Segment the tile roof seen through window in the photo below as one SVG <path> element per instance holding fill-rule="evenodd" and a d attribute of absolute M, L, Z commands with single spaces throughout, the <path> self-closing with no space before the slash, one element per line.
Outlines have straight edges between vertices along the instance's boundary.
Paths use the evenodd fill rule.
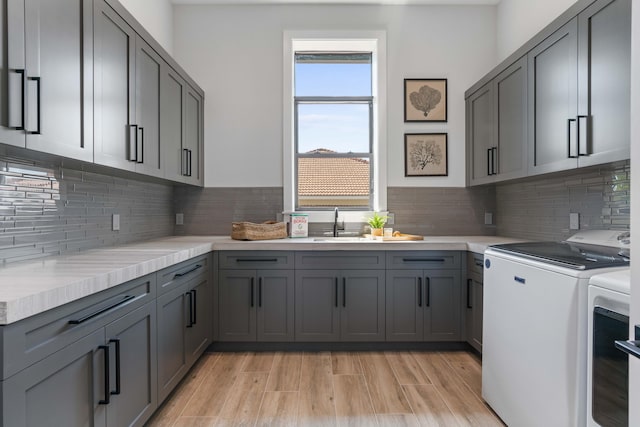
<path fill-rule="evenodd" d="M 345 158 L 328 157 L 324 158 L 300 158 L 298 164 L 298 196 L 347 196 L 368 197 L 370 189 L 370 169 L 369 160 L 365 158 Z M 335 153 L 332 151 L 323 149 L 313 150 L 313 153 Z"/>

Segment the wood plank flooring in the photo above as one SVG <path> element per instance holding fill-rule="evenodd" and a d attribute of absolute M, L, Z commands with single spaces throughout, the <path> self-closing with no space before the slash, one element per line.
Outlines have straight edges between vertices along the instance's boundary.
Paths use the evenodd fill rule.
<path fill-rule="evenodd" d="M 206 353 L 146 425 L 168 427 L 251 426 L 336 426 L 450 426 L 454 427 L 505 426 L 481 399 L 481 364 L 476 356 L 466 352 L 321 352 L 315 353 L 262 352 L 258 353 Z"/>

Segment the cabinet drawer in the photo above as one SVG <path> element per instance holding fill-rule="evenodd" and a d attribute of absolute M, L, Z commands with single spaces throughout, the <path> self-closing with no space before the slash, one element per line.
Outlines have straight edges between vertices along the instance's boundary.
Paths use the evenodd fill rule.
<path fill-rule="evenodd" d="M 0 360 L 2 367 L 2 379 L 5 379 L 38 361 L 76 341 L 112 321 L 155 299 L 155 274 L 151 274 L 54 309 L 9 325 L 4 326 L 0 329 L 1 347 Z"/>
<path fill-rule="evenodd" d="M 376 251 L 351 251 L 347 252 L 341 251 L 316 251 L 310 252 L 296 252 L 296 269 L 317 269 L 322 268 L 339 269 L 343 268 L 356 269 L 384 269 L 385 265 L 385 253 Z"/>
<path fill-rule="evenodd" d="M 484 259 L 483 255 L 469 252 L 467 254 L 467 271 L 471 273 L 478 273 L 482 278 L 483 272 L 483 267 Z"/>
<path fill-rule="evenodd" d="M 190 280 L 203 274 L 208 274 L 211 264 L 211 254 L 200 256 L 164 269 L 157 273 L 158 287 L 158 294 L 161 295 L 180 286 Z"/>
<path fill-rule="evenodd" d="M 416 251 L 394 252 L 387 252 L 386 261 L 386 265 L 388 269 L 425 269 L 436 268 L 440 269 L 445 268 L 460 268 L 461 264 L 461 259 L 460 252 L 456 251 Z"/>
<path fill-rule="evenodd" d="M 219 254 L 219 269 L 294 269 L 294 257 L 292 252 L 272 251 L 221 251 Z"/>

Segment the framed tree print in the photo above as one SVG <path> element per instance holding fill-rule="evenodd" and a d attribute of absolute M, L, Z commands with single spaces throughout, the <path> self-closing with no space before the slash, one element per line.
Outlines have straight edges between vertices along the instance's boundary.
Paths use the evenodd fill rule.
<path fill-rule="evenodd" d="M 447 122 L 447 79 L 404 79 L 404 122 Z"/>
<path fill-rule="evenodd" d="M 405 177 L 438 176 L 448 176 L 448 160 L 447 133 L 422 133 L 420 134 L 405 134 Z"/>

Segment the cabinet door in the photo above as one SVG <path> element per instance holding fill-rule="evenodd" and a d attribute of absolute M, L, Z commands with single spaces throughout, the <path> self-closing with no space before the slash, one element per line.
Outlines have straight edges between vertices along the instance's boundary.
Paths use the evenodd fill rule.
<path fill-rule="evenodd" d="M 158 376 L 158 405 L 162 402 L 178 383 L 187 371 L 188 367 L 186 356 L 185 330 L 188 306 L 185 291 L 185 286 L 181 286 L 158 297 L 156 304 L 157 308 Z"/>
<path fill-rule="evenodd" d="M 473 294 L 473 325 L 474 325 L 472 337 L 472 346 L 482 353 L 483 320 L 483 281 L 475 279 L 472 284 Z"/>
<path fill-rule="evenodd" d="M 196 185 L 203 185 L 204 181 L 203 170 L 203 100 L 199 93 L 187 85 L 185 104 L 185 115 L 184 124 L 185 132 L 183 152 L 183 169 L 185 172 L 185 182 Z"/>
<path fill-rule="evenodd" d="M 161 154 L 163 158 L 164 168 L 164 177 L 169 180 L 182 182 L 184 172 L 183 151 L 184 130 L 183 121 L 185 116 L 184 107 L 184 102 L 186 95 L 186 83 L 178 73 L 176 73 L 168 64 L 164 63 L 162 65 L 160 106 L 161 110 L 161 135 Z"/>
<path fill-rule="evenodd" d="M 422 270 L 387 270 L 386 275 L 386 341 L 422 341 L 424 334 L 424 295 L 422 285 Z"/>
<path fill-rule="evenodd" d="M 55 1 L 25 0 L 26 29 L 25 33 L 26 41 L 26 144 L 27 148 L 86 161 L 93 161 L 92 119 L 93 115 L 93 55 L 93 31 L 92 0 L 59 0 Z"/>
<path fill-rule="evenodd" d="M 207 276 L 204 276 L 199 279 L 196 279 L 193 284 L 188 286 L 187 295 L 189 311 L 186 332 L 186 342 L 187 362 L 190 367 L 195 362 L 206 349 L 211 342 L 211 315 L 212 311 L 211 300 L 211 283 Z"/>
<path fill-rule="evenodd" d="M 528 53 L 528 106 L 529 174 L 544 173 L 575 168 L 577 164 L 577 125 L 576 121 L 577 111 L 577 20 L 575 17 Z"/>
<path fill-rule="evenodd" d="M 257 341 L 265 341 L 288 342 L 294 340 L 294 270 L 261 270 L 256 273 L 258 277 L 257 312 Z"/>
<path fill-rule="evenodd" d="M 40 426 L 80 426 L 105 427 L 105 413 L 107 406 L 98 402 L 105 398 L 105 362 L 104 351 L 99 348 L 105 341 L 104 329 L 101 328 L 15 375 L 2 383 L 2 409 L 1 413 L 2 425 L 15 427 Z"/>
<path fill-rule="evenodd" d="M 160 119 L 161 115 L 160 106 L 160 84 L 162 59 L 145 41 L 137 36 L 136 43 L 136 121 L 137 131 L 135 152 L 136 166 L 136 171 L 145 174 L 162 178 L 163 172 L 163 166 L 160 143 Z"/>
<path fill-rule="evenodd" d="M 425 300 L 424 303 L 425 308 L 424 337 L 425 341 L 459 341 L 461 337 L 461 314 L 460 310 L 461 302 L 461 278 L 459 270 L 426 270 L 423 282 Z"/>
<path fill-rule="evenodd" d="M 518 178 L 526 175 L 527 169 L 526 156 L 527 150 L 526 146 L 527 140 L 527 58 L 523 57 L 496 77 L 493 81 L 495 101 L 494 103 L 496 120 L 494 121 L 497 150 L 494 154 L 495 170 L 498 180 Z"/>
<path fill-rule="evenodd" d="M 580 149 L 579 166 L 585 166 L 626 159 L 630 158 L 630 68 L 631 36 L 631 0 L 601 0 L 592 5 L 578 15 L 579 47 L 579 81 Z"/>
<path fill-rule="evenodd" d="M 136 32 L 103 0 L 95 0 L 94 5 L 94 163 L 135 171 L 135 141 L 137 134 L 135 130 L 135 76 Z"/>
<path fill-rule="evenodd" d="M 219 337 L 220 341 L 255 341 L 257 337 L 256 328 L 256 274 L 255 270 L 219 270 L 219 277 Z"/>
<path fill-rule="evenodd" d="M 111 404 L 107 406 L 107 424 L 111 426 L 141 426 L 150 418 L 157 406 L 157 359 L 156 336 L 156 308 L 155 303 L 151 302 L 106 326 L 105 333 L 110 352 L 115 355 L 111 357 L 110 382 L 112 389 Z"/>
<path fill-rule="evenodd" d="M 339 341 L 340 335 L 339 282 L 339 271 L 333 270 L 297 270 L 295 274 L 295 341 Z"/>
<path fill-rule="evenodd" d="M 468 128 L 467 130 L 471 155 L 468 172 L 471 185 L 477 185 L 492 181 L 493 177 L 492 173 L 493 155 L 492 149 L 495 145 L 494 138 L 494 106 L 493 83 L 489 82 L 467 99 L 466 104 L 468 119 Z"/>
<path fill-rule="evenodd" d="M 24 87 L 26 83 L 25 66 L 25 34 L 24 1 L 0 0 L 0 143 L 24 147 L 26 142 L 24 128 L 25 124 L 24 107 Z"/>
<path fill-rule="evenodd" d="M 341 324 L 341 341 L 385 341 L 385 270 L 379 270 L 348 270 L 342 272 L 341 282 L 342 287 L 340 320 Z"/>

